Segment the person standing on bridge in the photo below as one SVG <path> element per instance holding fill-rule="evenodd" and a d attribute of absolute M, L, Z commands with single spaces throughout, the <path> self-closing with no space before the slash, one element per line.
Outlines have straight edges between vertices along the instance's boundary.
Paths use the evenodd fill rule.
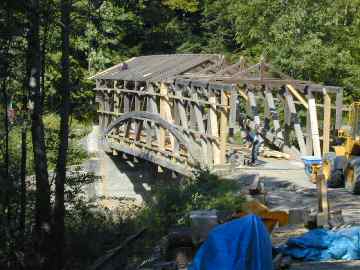
<path fill-rule="evenodd" d="M 252 144 L 251 157 L 251 161 L 250 165 L 254 166 L 259 164 L 258 160 L 258 156 L 260 151 L 260 148 L 264 142 L 264 139 L 262 138 L 261 129 L 259 125 L 257 123 L 255 126 L 255 129 L 253 130 L 250 129 L 249 125 L 246 125 L 246 139 Z"/>

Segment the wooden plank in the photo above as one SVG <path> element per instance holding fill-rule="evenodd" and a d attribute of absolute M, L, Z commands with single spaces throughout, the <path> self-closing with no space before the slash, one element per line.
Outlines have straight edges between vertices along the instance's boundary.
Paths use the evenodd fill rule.
<path fill-rule="evenodd" d="M 143 121 L 137 120 L 136 123 L 136 127 L 135 138 L 136 140 L 140 140 L 141 138 L 141 133 L 143 126 Z"/>
<path fill-rule="evenodd" d="M 328 200 L 327 183 L 324 175 L 323 175 L 321 171 L 316 177 L 316 181 L 318 196 L 318 214 L 322 215 L 322 222 L 325 224 L 319 224 L 320 226 L 328 224 L 328 220 L 329 210 Z"/>
<path fill-rule="evenodd" d="M 108 93 L 104 92 L 103 95 L 104 93 L 104 111 L 110 111 L 109 101 L 109 97 Z M 109 118 L 110 116 L 106 114 L 104 115 L 103 116 L 103 126 L 106 127 L 108 126 L 109 122 Z"/>
<path fill-rule="evenodd" d="M 154 113 L 158 113 L 158 110 L 155 98 L 153 95 L 149 95 L 147 98 L 147 102 L 146 109 L 148 112 Z M 160 136 L 160 132 L 159 130 L 154 123 L 150 123 L 151 128 L 155 130 L 156 139 L 157 139 L 159 143 Z M 152 84 L 149 84 L 147 89 L 149 93 L 153 93 L 155 92 Z"/>
<path fill-rule="evenodd" d="M 137 94 L 134 95 L 135 105 L 134 104 L 135 111 L 140 111 L 141 109 L 141 100 L 139 95 Z M 135 126 L 136 134 L 140 134 L 141 132 L 142 126 L 142 122 L 136 121 Z M 136 80 L 135 85 L 135 90 L 138 90 L 138 83 Z"/>
<path fill-rule="evenodd" d="M 187 118 L 185 105 L 183 100 L 178 100 L 176 101 L 177 113 L 178 111 L 181 127 L 183 127 L 185 129 L 189 128 L 188 127 L 188 120 Z M 181 91 L 176 91 L 176 93 L 175 95 L 180 98 L 182 97 L 182 95 Z"/>
<path fill-rule="evenodd" d="M 143 124 L 145 126 L 146 138 L 146 143 L 148 147 L 151 147 L 152 146 L 152 142 L 153 130 L 150 125 L 148 121 L 144 121 Z"/>
<path fill-rule="evenodd" d="M 130 99 L 129 95 L 125 94 L 123 96 L 123 112 L 126 113 L 130 111 Z"/>
<path fill-rule="evenodd" d="M 118 93 L 114 93 L 114 112 L 119 113 L 120 111 L 120 97 Z"/>
<path fill-rule="evenodd" d="M 339 130 L 341 128 L 342 124 L 343 106 L 343 89 L 338 89 L 338 90 L 336 94 L 336 117 L 335 126 L 335 130 Z"/>
<path fill-rule="evenodd" d="M 289 111 L 291 119 L 292 125 L 294 129 L 298 143 L 300 151 L 302 155 L 306 155 L 306 148 L 303 134 L 302 130 L 297 114 L 296 108 L 294 102 L 293 97 L 289 91 L 285 90 L 284 94 L 285 98 Z"/>
<path fill-rule="evenodd" d="M 194 120 L 195 118 L 197 128 L 200 133 L 205 135 L 205 133 L 206 133 L 204 124 L 203 115 L 199 106 L 197 103 L 198 97 L 197 93 L 195 89 L 193 89 L 192 92 L 192 99 L 194 100 L 193 104 Z M 199 142 L 201 146 L 202 154 L 202 160 L 206 165 L 207 161 L 207 146 L 206 137 L 202 135 L 200 138 Z"/>
<path fill-rule="evenodd" d="M 173 117 L 172 119 L 170 104 L 169 105 L 168 89 L 167 85 L 165 83 L 161 83 L 160 88 L 160 95 L 161 93 L 160 102 L 160 113 L 161 117 L 170 123 L 173 123 Z M 160 127 L 160 141 L 159 139 L 161 149 L 165 149 L 165 147 L 167 132 L 164 128 Z M 172 150 L 174 146 L 174 140 L 173 135 L 169 134 L 170 138 L 171 146 Z"/>
<path fill-rule="evenodd" d="M 228 134 L 228 113 L 227 108 L 223 107 L 220 111 L 220 164 L 225 164 L 226 162 L 226 153 Z M 226 96 L 224 91 L 221 91 L 221 99 L 222 105 L 228 105 L 228 97 Z"/>
<path fill-rule="evenodd" d="M 126 113 L 130 111 L 130 102 L 129 95 L 125 94 L 123 94 L 123 112 Z M 124 81 L 124 87 L 126 90 L 127 82 L 127 81 Z"/>
<path fill-rule="evenodd" d="M 258 109 L 257 107 L 256 100 L 255 96 L 253 92 L 249 90 L 247 94 L 249 103 L 251 116 L 254 118 L 255 124 L 260 125 L 260 117 L 258 113 Z"/>
<path fill-rule="evenodd" d="M 115 149 L 118 151 L 146 160 L 159 165 L 160 166 L 164 167 L 177 172 L 182 175 L 188 176 L 192 176 L 191 168 L 186 164 L 182 164 L 176 163 L 172 161 L 165 157 L 163 157 L 152 151 L 147 150 L 136 147 L 131 147 L 127 145 L 113 142 L 109 142 L 109 146 L 113 149 Z"/>
<path fill-rule="evenodd" d="M 263 105 L 264 103 L 264 119 L 263 124 L 264 122 L 263 126 L 264 130 L 268 131 L 269 130 L 271 129 L 270 124 L 271 115 L 270 112 L 269 105 L 266 99 L 266 95 L 265 98 Z M 264 95 L 266 94 L 264 93 L 263 93 Z"/>
<path fill-rule="evenodd" d="M 288 84 L 286 86 L 287 88 L 303 106 L 307 109 L 308 109 L 308 105 L 307 102 L 301 95 L 292 85 Z"/>
<path fill-rule="evenodd" d="M 290 146 L 290 142 L 291 124 L 291 116 L 289 108 L 284 96 L 281 96 L 278 92 L 277 97 L 278 99 L 281 103 L 284 110 L 284 131 L 283 136 L 284 138 L 284 142 L 286 146 Z"/>
<path fill-rule="evenodd" d="M 313 144 L 313 146 L 314 156 L 321 157 L 321 151 L 319 134 L 318 125 L 317 113 L 316 106 L 316 102 L 314 97 L 311 91 L 308 91 L 308 101 L 310 120 L 311 133 Z"/>
<path fill-rule="evenodd" d="M 210 123 L 208 130 L 210 136 L 220 137 L 219 136 L 218 123 L 218 119 L 216 111 L 216 96 L 213 90 L 212 92 L 211 90 L 209 98 L 209 102 L 212 104 L 209 109 L 209 125 Z M 211 162 L 215 165 L 217 165 L 221 164 L 220 153 L 220 144 L 219 139 L 212 141 L 213 162 Z"/>
<path fill-rule="evenodd" d="M 232 91 L 230 95 L 230 103 L 229 122 L 229 136 L 233 137 L 234 135 L 234 131 L 236 123 L 237 106 L 238 94 L 236 91 Z"/>
<path fill-rule="evenodd" d="M 331 120 L 331 99 L 329 95 L 326 91 L 326 89 L 324 89 L 324 109 L 323 128 L 323 155 L 329 153 L 330 145 L 330 138 Z"/>
<path fill-rule="evenodd" d="M 266 86 L 265 93 L 265 105 L 266 103 L 270 114 L 270 116 L 273 122 L 274 130 L 275 135 L 280 138 L 283 138 L 283 135 L 282 130 L 280 124 L 279 116 L 277 111 L 275 105 L 274 99 L 271 90 L 267 87 Z"/>
<path fill-rule="evenodd" d="M 149 95 L 147 99 L 147 111 L 150 112 L 154 113 L 158 113 L 157 105 L 156 104 L 155 97 L 151 95 Z M 153 93 L 155 92 L 153 86 L 150 84 L 148 87 L 148 91 L 149 93 Z"/>
<path fill-rule="evenodd" d="M 247 95 L 242 89 L 238 88 L 238 92 L 242 98 L 246 101 L 248 101 L 248 96 Z"/>
<path fill-rule="evenodd" d="M 309 111 L 307 111 L 306 126 L 306 143 L 307 155 L 313 155 L 313 145 L 311 131 L 310 116 Z"/>

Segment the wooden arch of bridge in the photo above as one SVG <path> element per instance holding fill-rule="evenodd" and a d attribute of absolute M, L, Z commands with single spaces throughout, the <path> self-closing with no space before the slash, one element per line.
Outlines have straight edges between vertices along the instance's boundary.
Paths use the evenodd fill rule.
<path fill-rule="evenodd" d="M 113 153 L 121 152 L 144 159 L 182 174 L 191 174 L 192 170 L 199 167 L 213 168 L 227 163 L 231 146 L 228 140 L 239 128 L 239 123 L 253 128 L 256 124 L 261 127 L 263 135 L 267 142 L 277 148 L 294 156 L 311 155 L 321 156 L 329 151 L 331 140 L 330 130 L 340 128 L 342 119 L 342 89 L 338 87 L 325 86 L 306 81 L 293 80 L 262 60 L 254 65 L 248 66 L 242 57 L 236 64 L 227 63 L 221 55 L 160 55 L 152 56 L 136 57 L 93 76 L 96 81 L 96 101 L 98 105 L 99 125 L 103 128 L 106 141 Z M 250 121 L 239 121 L 243 113 Z"/>

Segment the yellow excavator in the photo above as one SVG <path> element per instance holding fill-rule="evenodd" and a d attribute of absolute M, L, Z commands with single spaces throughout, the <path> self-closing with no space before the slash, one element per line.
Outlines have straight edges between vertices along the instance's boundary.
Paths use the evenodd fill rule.
<path fill-rule="evenodd" d="M 339 144 L 334 146 L 335 154 L 335 158 L 325 157 L 323 165 L 323 172 L 328 183 L 328 187 L 334 188 L 343 187 L 355 194 L 360 194 L 360 102 L 353 102 L 350 107 L 348 121 L 348 125 L 341 128 L 338 133 L 338 140 L 342 140 Z"/>

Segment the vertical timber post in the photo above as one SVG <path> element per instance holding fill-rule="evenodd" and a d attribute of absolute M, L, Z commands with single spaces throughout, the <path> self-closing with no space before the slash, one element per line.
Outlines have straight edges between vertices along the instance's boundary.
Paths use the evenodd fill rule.
<path fill-rule="evenodd" d="M 310 120 L 311 133 L 313 144 L 314 155 L 318 157 L 321 157 L 321 150 L 319 134 L 318 125 L 317 113 L 316 106 L 316 102 L 313 94 L 309 88 L 308 95 L 308 105 Z"/>
<path fill-rule="evenodd" d="M 286 89 L 285 89 L 284 93 L 286 102 L 290 113 L 290 116 L 293 127 L 294 128 L 298 143 L 301 154 L 304 155 L 306 154 L 306 150 L 304 138 L 299 119 L 297 113 L 293 97 L 290 92 Z"/>
<path fill-rule="evenodd" d="M 337 90 L 336 97 L 336 115 L 335 130 L 337 131 L 341 128 L 342 124 L 343 105 L 343 90 L 344 89 L 340 88 Z"/>
<path fill-rule="evenodd" d="M 229 122 L 229 137 L 233 137 L 234 135 L 235 126 L 236 120 L 237 108 L 236 104 L 238 99 L 238 95 L 237 91 L 233 88 L 230 95 L 230 103 Z"/>
<path fill-rule="evenodd" d="M 253 92 L 252 91 L 248 91 L 248 100 L 251 112 L 252 117 L 253 116 L 255 124 L 260 125 L 260 118 L 258 114 L 258 111 L 256 102 L 256 98 Z"/>
<path fill-rule="evenodd" d="M 213 159 L 213 165 L 217 165 L 221 164 L 220 153 L 220 142 L 218 126 L 218 120 L 216 112 L 216 95 L 215 91 L 211 90 L 208 90 L 211 91 L 210 93 L 209 101 L 210 105 L 209 114 L 210 130 L 210 134 L 212 137 L 216 137 L 218 139 L 212 139 Z"/>
<path fill-rule="evenodd" d="M 168 90 L 165 84 L 163 83 L 161 83 L 160 88 L 160 109 L 159 107 L 160 115 L 165 119 L 167 119 L 167 94 Z M 160 134 L 159 145 L 161 150 L 164 150 L 165 148 L 165 144 L 166 136 L 164 128 L 160 127 Z"/>
<path fill-rule="evenodd" d="M 201 134 L 199 140 L 201 148 L 202 153 L 201 158 L 204 163 L 207 164 L 207 157 L 206 159 L 207 153 L 207 146 L 205 134 L 205 128 L 203 120 L 203 115 L 198 103 L 198 96 L 197 92 L 195 88 L 192 88 L 192 92 L 191 96 L 193 100 L 193 109 L 194 117 L 198 130 Z"/>
<path fill-rule="evenodd" d="M 323 155 L 329 153 L 330 143 L 330 139 L 331 119 L 331 99 L 325 88 L 323 89 L 324 99 L 324 109 L 323 128 Z"/>
<path fill-rule="evenodd" d="M 313 145 L 311 129 L 310 116 L 309 110 L 307 110 L 306 127 L 306 147 L 307 155 L 312 155 L 313 153 Z"/>
<path fill-rule="evenodd" d="M 222 107 L 220 113 L 220 163 L 225 165 L 226 161 L 226 150 L 227 146 L 228 128 L 228 99 L 229 99 L 224 90 L 222 90 L 221 93 L 221 103 Z"/>

